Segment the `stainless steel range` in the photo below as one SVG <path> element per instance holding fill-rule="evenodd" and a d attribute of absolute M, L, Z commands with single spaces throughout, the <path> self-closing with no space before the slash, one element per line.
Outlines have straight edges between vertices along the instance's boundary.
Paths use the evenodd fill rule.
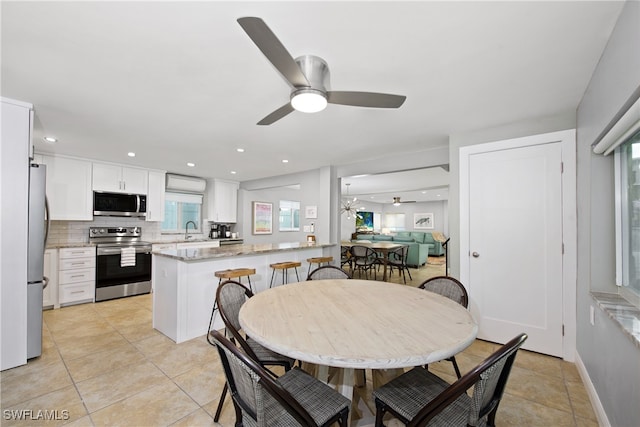
<path fill-rule="evenodd" d="M 96 289 L 95 302 L 148 293 L 151 291 L 151 280 L 152 244 L 141 240 L 142 231 L 140 227 L 89 227 L 89 242 L 96 244 Z"/>

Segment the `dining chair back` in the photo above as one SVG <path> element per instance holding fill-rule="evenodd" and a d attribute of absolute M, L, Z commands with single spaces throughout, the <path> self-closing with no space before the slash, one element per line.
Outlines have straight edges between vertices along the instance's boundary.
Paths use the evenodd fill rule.
<path fill-rule="evenodd" d="M 390 277 L 393 271 L 393 268 L 397 268 L 400 274 L 402 274 L 403 280 L 406 285 L 406 273 L 408 273 L 411 281 L 412 279 L 409 267 L 407 264 L 407 259 L 408 255 L 409 247 L 408 245 L 404 245 L 389 252 L 388 257 L 388 261 L 390 269 Z"/>
<path fill-rule="evenodd" d="M 334 266 L 329 265 L 319 267 L 310 272 L 306 280 L 313 280 L 336 279 L 351 279 L 352 277 L 349 273 L 341 268 Z"/>
<path fill-rule="evenodd" d="M 412 427 L 420 427 L 430 425 L 453 425 L 468 426 L 495 425 L 495 417 L 517 352 L 528 336 L 523 333 L 515 337 L 454 383 L 450 384 L 427 370 L 417 367 L 405 373 L 376 390 L 373 393 L 376 406 L 376 427 L 383 427 L 383 417 L 388 411 L 406 425 Z M 465 394 L 473 386 L 472 396 Z"/>
<path fill-rule="evenodd" d="M 351 253 L 348 246 L 341 246 L 341 252 L 340 267 L 347 265 L 352 269 L 351 262 L 351 257 L 352 259 Z"/>
<path fill-rule="evenodd" d="M 241 327 L 239 320 L 239 312 L 241 307 L 247 299 L 253 296 L 252 291 L 241 283 L 236 281 L 228 280 L 219 285 L 216 294 L 217 307 L 225 326 L 225 334 L 233 343 L 237 343 L 249 357 L 262 366 L 283 366 L 286 372 L 293 367 L 295 360 L 274 352 L 264 347 L 251 339 L 247 339 L 240 333 Z M 217 422 L 221 414 L 222 407 L 227 391 L 227 384 L 225 384 L 219 402 L 214 419 Z M 210 340 L 211 334 L 207 338 L 212 345 L 215 344 Z"/>
<path fill-rule="evenodd" d="M 432 278 L 428 279 L 418 286 L 420 289 L 424 289 L 444 296 L 458 303 L 468 309 L 468 294 L 465 288 L 460 281 L 452 277 L 446 276 L 437 276 Z M 461 379 L 461 373 L 454 355 L 446 359 L 451 362 L 454 368 L 457 377 Z M 424 369 L 428 369 L 427 365 Z"/>
<path fill-rule="evenodd" d="M 274 378 L 259 364 L 226 338 L 220 332 L 213 330 L 211 334 L 214 343 L 217 347 L 236 411 L 236 426 L 252 426 L 265 427 L 274 425 L 327 426 L 337 422 L 346 427 L 351 402 L 346 398 L 328 386 L 297 368 L 289 371 L 279 378 Z"/>
<path fill-rule="evenodd" d="M 358 272 L 358 273 L 361 278 L 363 273 L 368 280 L 369 274 L 372 270 L 376 279 L 376 272 L 375 268 L 378 263 L 378 259 L 377 252 L 373 249 L 368 247 L 357 245 L 351 247 L 350 251 L 352 255 L 352 262 L 353 270 Z"/>

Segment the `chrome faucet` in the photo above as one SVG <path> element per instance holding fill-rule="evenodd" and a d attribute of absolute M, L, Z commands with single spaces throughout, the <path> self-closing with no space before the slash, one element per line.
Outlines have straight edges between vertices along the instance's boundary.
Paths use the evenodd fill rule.
<path fill-rule="evenodd" d="M 187 221 L 185 225 L 185 240 L 187 240 L 193 236 L 188 236 L 188 228 L 189 224 L 192 224 L 195 231 L 197 228 L 196 223 L 193 221 Z"/>

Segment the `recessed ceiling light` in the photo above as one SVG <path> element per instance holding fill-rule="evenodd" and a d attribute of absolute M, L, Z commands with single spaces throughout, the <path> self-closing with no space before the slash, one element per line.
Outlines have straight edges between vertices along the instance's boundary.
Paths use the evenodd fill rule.
<path fill-rule="evenodd" d="M 187 164 L 188 167 L 195 167 L 195 163 L 189 162 Z"/>
<path fill-rule="evenodd" d="M 57 138 L 53 137 L 44 137 L 43 140 L 49 143 L 54 143 L 58 141 Z"/>
<path fill-rule="evenodd" d="M 236 151 L 240 153 L 244 152 L 245 150 L 242 148 L 237 148 Z"/>
<path fill-rule="evenodd" d="M 232 174 L 236 174 L 238 172 L 234 171 L 229 172 Z"/>
<path fill-rule="evenodd" d="M 376 197 L 374 196 L 370 196 L 371 199 L 374 199 Z"/>
<path fill-rule="evenodd" d="M 438 194 L 435 196 L 439 197 L 442 195 Z"/>
<path fill-rule="evenodd" d="M 283 163 L 287 163 L 290 162 L 286 159 L 283 159 L 282 162 Z"/>
<path fill-rule="evenodd" d="M 135 157 L 136 155 L 136 153 L 132 152 L 128 152 L 127 156 L 128 155 L 130 157 Z"/>
<path fill-rule="evenodd" d="M 425 194 L 427 193 L 427 191 L 423 191 L 420 193 Z"/>

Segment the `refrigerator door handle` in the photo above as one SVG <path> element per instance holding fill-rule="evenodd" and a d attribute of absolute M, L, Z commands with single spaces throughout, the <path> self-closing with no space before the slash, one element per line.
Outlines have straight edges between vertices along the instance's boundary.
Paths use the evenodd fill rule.
<path fill-rule="evenodd" d="M 44 241 L 44 246 L 46 252 L 46 250 L 47 242 L 50 229 L 50 213 L 48 199 L 46 195 L 45 196 L 45 217 L 46 223 Z"/>
<path fill-rule="evenodd" d="M 49 280 L 50 279 L 46 276 L 43 276 L 43 289 L 44 289 L 48 286 Z"/>

